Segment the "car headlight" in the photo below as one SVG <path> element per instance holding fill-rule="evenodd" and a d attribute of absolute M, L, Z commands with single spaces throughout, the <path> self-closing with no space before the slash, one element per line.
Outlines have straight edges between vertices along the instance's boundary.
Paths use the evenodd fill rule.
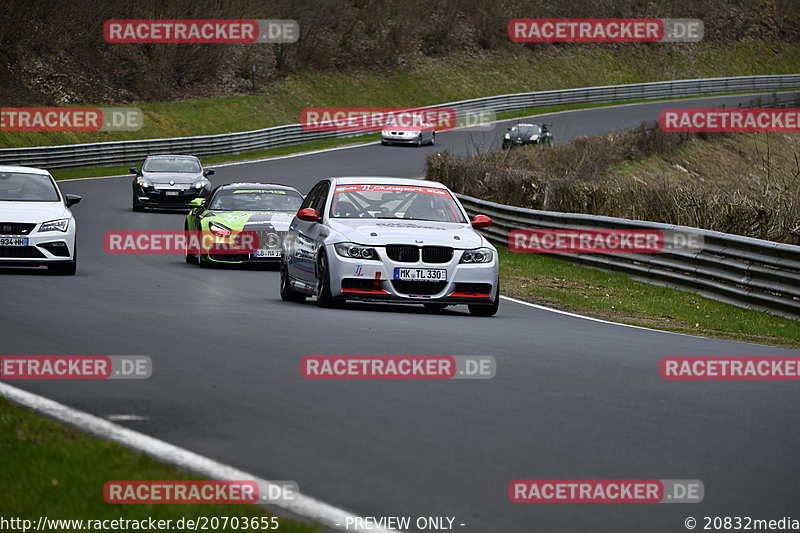
<path fill-rule="evenodd" d="M 228 237 L 232 234 L 232 230 L 220 224 L 213 222 L 209 222 L 209 229 L 214 236 L 221 237 Z"/>
<path fill-rule="evenodd" d="M 461 258 L 460 263 L 487 263 L 492 261 L 493 257 L 493 250 L 486 248 L 479 248 L 472 250 L 465 250 Z"/>
<path fill-rule="evenodd" d="M 358 245 L 351 243 L 340 243 L 333 246 L 339 256 L 356 259 L 375 260 L 379 260 L 377 252 L 374 248 Z"/>
<path fill-rule="evenodd" d="M 60 219 L 42 223 L 41 227 L 39 228 L 38 232 L 57 231 L 66 232 L 68 228 L 69 224 L 69 219 Z"/>
<path fill-rule="evenodd" d="M 207 182 L 205 181 L 207 180 L 201 180 L 194 183 L 193 183 L 192 187 L 196 189 L 200 189 L 204 187 Z"/>
<path fill-rule="evenodd" d="M 508 133 L 507 132 L 504 136 L 505 139 L 510 139 L 511 137 L 512 136 Z"/>
<path fill-rule="evenodd" d="M 141 178 L 138 178 L 136 181 L 137 184 L 143 187 L 151 187 L 151 183 L 148 181 Z"/>
<path fill-rule="evenodd" d="M 535 141 L 538 140 L 539 136 L 537 135 L 532 135 L 530 138 L 531 141 Z"/>

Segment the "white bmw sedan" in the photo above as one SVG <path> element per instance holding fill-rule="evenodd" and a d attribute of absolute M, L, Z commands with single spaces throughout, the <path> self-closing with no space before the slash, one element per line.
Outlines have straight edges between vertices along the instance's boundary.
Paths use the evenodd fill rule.
<path fill-rule="evenodd" d="M 0 266 L 47 266 L 50 271 L 57 274 L 74 275 L 77 267 L 76 245 L 76 224 L 69 207 L 80 201 L 80 196 L 62 194 L 52 176 L 46 170 L 19 166 L 0 166 Z"/>
<path fill-rule="evenodd" d="M 490 226 L 491 218 L 479 214 L 470 222 L 466 212 L 451 191 L 440 183 L 415 179 L 358 177 L 354 178 L 329 178 L 317 183 L 307 196 L 294 219 L 284 240 L 281 267 L 281 298 L 288 301 L 301 301 L 313 294 L 320 306 L 329 307 L 347 300 L 362 300 L 422 304 L 432 310 L 439 310 L 449 305 L 467 304 L 472 315 L 491 316 L 497 312 L 499 301 L 498 259 L 496 249 L 474 228 Z"/>

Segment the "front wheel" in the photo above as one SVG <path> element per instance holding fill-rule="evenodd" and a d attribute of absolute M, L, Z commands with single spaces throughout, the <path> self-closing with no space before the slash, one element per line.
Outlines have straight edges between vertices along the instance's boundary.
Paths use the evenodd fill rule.
<path fill-rule="evenodd" d="M 468 306 L 470 314 L 474 316 L 487 317 L 493 316 L 498 312 L 500 296 L 499 285 L 499 280 L 497 281 L 495 295 L 495 300 L 493 304 L 485 305 L 487 304 L 472 304 Z"/>
<path fill-rule="evenodd" d="M 435 133 L 433 133 L 431 137 L 430 143 L 428 143 L 432 146 L 435 145 Z"/>
<path fill-rule="evenodd" d="M 332 297 L 331 292 L 329 265 L 325 252 L 320 252 L 317 264 L 317 305 L 324 308 L 336 307 L 339 302 Z"/>
<path fill-rule="evenodd" d="M 75 275 L 77 270 L 77 248 L 75 243 L 75 248 L 72 261 L 66 263 L 62 263 L 50 265 L 47 266 L 48 272 L 52 273 L 56 275 Z"/>
<path fill-rule="evenodd" d="M 198 254 L 190 253 L 188 247 L 188 243 L 185 253 L 185 262 L 191 264 L 198 264 Z M 189 236 L 189 229 L 186 225 L 184 229 L 187 243 L 190 241 Z"/>
<path fill-rule="evenodd" d="M 280 267 L 280 296 L 283 301 L 298 302 L 306 301 L 306 296 L 296 292 L 292 289 L 286 264 L 281 260 Z"/>
<path fill-rule="evenodd" d="M 422 134 L 420 134 L 417 138 L 415 143 L 416 147 L 420 147 L 423 145 L 422 138 Z"/>

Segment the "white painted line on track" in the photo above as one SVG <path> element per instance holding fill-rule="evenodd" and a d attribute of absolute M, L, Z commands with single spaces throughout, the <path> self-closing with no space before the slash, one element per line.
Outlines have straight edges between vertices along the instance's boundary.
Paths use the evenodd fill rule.
<path fill-rule="evenodd" d="M 69 407 L 49 399 L 0 382 L 0 396 L 34 411 L 77 428 L 91 435 L 120 444 L 128 448 L 145 454 L 159 461 L 192 473 L 216 480 L 251 480 L 257 482 L 260 488 L 264 488 L 274 484 L 242 471 L 176 446 Z M 294 515 L 326 526 L 331 529 L 345 530 L 344 526 L 346 519 L 356 515 L 299 493 L 293 501 L 270 502 L 266 507 L 286 511 L 289 516 Z M 380 533 L 399 533 L 394 530 L 384 529 L 374 529 Z"/>

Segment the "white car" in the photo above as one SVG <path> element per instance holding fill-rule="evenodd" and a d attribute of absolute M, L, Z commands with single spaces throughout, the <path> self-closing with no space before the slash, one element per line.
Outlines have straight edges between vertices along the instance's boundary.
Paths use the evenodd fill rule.
<path fill-rule="evenodd" d="M 428 123 L 422 123 L 410 129 L 402 127 L 394 128 L 389 127 L 381 131 L 381 144 L 385 145 L 390 144 L 412 144 L 419 147 L 425 144 L 435 145 L 435 129 L 433 125 Z"/>
<path fill-rule="evenodd" d="M 69 208 L 81 200 L 80 195 L 62 194 L 51 174 L 43 169 L 18 166 L 0 166 L 0 266 L 47 266 L 50 271 L 58 274 L 75 275 L 77 265 L 76 246 L 76 227 L 75 220 Z"/>
<path fill-rule="evenodd" d="M 315 185 L 292 221 L 284 241 L 281 265 L 281 298 L 287 301 L 301 301 L 314 294 L 320 307 L 329 307 L 347 300 L 360 300 L 423 304 L 430 310 L 440 310 L 449 305 L 466 304 L 473 315 L 490 316 L 497 312 L 499 300 L 498 258 L 496 249 L 474 228 L 490 226 L 491 218 L 479 214 L 470 222 L 466 212 L 453 193 L 441 183 L 413 179 L 360 177 L 356 178 L 328 178 Z"/>

